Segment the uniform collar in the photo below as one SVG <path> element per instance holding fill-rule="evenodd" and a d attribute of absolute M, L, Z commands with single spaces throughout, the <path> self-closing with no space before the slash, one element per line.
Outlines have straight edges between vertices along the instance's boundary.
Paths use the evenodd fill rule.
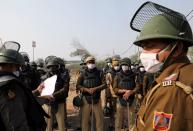
<path fill-rule="evenodd" d="M 154 80 L 158 83 L 159 83 L 167 79 L 167 78 L 175 81 L 176 80 L 178 79 L 179 73 L 179 69 L 184 66 L 190 63 L 189 58 L 188 60 L 187 56 L 182 56 L 184 57 L 181 57 L 177 59 L 173 62 L 174 63 L 170 65 Z"/>

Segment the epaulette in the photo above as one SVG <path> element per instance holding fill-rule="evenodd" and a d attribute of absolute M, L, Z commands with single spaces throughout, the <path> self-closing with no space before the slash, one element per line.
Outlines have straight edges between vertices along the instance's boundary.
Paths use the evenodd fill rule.
<path fill-rule="evenodd" d="M 182 88 L 185 93 L 189 95 L 190 95 L 190 96 L 192 99 L 193 101 L 193 93 L 192 95 L 193 91 L 192 87 L 188 86 L 184 84 L 179 81 L 177 81 L 175 82 L 178 87 Z"/>

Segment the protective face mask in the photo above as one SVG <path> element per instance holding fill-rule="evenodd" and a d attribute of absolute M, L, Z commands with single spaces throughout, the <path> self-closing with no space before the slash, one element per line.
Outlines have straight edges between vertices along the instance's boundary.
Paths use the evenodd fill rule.
<path fill-rule="evenodd" d="M 87 64 L 88 69 L 93 69 L 97 66 L 95 64 Z"/>
<path fill-rule="evenodd" d="M 14 71 L 13 74 L 18 77 L 19 77 L 20 73 L 19 71 Z"/>
<path fill-rule="evenodd" d="M 163 64 L 163 62 L 159 62 L 157 59 L 158 54 L 160 54 L 167 50 L 169 50 L 167 49 L 171 46 L 169 44 L 167 47 L 162 50 L 158 53 L 144 53 L 142 52 L 140 56 L 140 59 L 145 69 L 145 71 L 149 72 L 150 73 L 154 73 L 158 72 Z"/>
<path fill-rule="evenodd" d="M 143 68 L 138 69 L 141 71 L 139 72 L 144 72 L 146 70 Z"/>
<path fill-rule="evenodd" d="M 122 69 L 124 72 L 129 70 L 129 66 L 127 66 L 124 65 L 123 64 Z"/>
<path fill-rule="evenodd" d="M 112 65 L 111 63 L 107 63 L 107 64 L 110 68 Z"/>
<path fill-rule="evenodd" d="M 140 59 L 145 69 L 145 71 L 150 72 L 148 73 L 153 73 L 157 72 L 160 68 L 162 64 L 162 63 L 157 60 L 157 53 L 144 53 L 142 52 L 140 56 Z M 156 68 L 153 67 L 156 66 Z"/>
<path fill-rule="evenodd" d="M 134 66 L 131 66 L 131 69 L 134 69 Z"/>
<path fill-rule="evenodd" d="M 119 66 L 115 66 L 114 69 L 116 71 L 117 71 L 121 68 Z"/>

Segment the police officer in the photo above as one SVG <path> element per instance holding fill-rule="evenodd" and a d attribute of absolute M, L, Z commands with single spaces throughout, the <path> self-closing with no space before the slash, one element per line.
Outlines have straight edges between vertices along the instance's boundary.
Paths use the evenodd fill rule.
<path fill-rule="evenodd" d="M 105 61 L 106 64 L 104 68 L 103 69 L 104 76 L 112 67 L 112 58 L 108 57 L 110 58 L 106 58 Z"/>
<path fill-rule="evenodd" d="M 111 67 L 107 70 L 106 71 L 105 77 L 107 85 L 107 88 L 105 90 L 105 105 L 104 109 L 104 114 L 106 114 L 105 112 L 106 112 L 105 110 L 108 109 L 109 109 L 109 113 L 108 115 L 110 116 L 109 127 L 110 130 L 114 130 L 115 124 L 115 119 L 114 117 L 116 109 L 116 101 L 117 97 L 114 92 L 113 89 L 113 85 L 114 79 L 116 75 L 120 70 L 120 59 L 118 59 L 115 57 L 113 57 L 112 60 L 112 67 Z"/>
<path fill-rule="evenodd" d="M 107 87 L 101 71 L 100 70 L 96 68 L 95 58 L 91 56 L 90 56 L 86 58 L 85 61 L 87 67 L 88 68 L 83 71 L 78 78 L 77 82 L 77 86 L 82 93 L 83 95 L 83 99 L 82 97 L 83 102 L 83 106 L 81 107 L 82 115 L 81 126 L 83 131 L 88 131 L 93 130 L 94 124 L 94 118 L 95 116 L 96 126 L 96 130 L 99 131 L 104 131 L 103 115 L 102 110 L 100 96 L 101 90 L 102 90 Z M 89 122 L 91 119 L 91 126 L 89 129 Z"/>
<path fill-rule="evenodd" d="M 135 75 L 136 73 L 136 84 L 135 91 L 134 89 L 136 96 L 137 94 L 137 98 L 142 99 L 143 95 L 143 89 L 144 81 L 144 77 L 146 72 L 144 66 L 141 65 L 140 64 L 136 70 Z"/>
<path fill-rule="evenodd" d="M 47 73 L 45 72 L 47 71 L 45 71 L 43 59 L 39 59 L 38 61 L 37 59 L 37 70 L 40 76 L 40 78 Z"/>
<path fill-rule="evenodd" d="M 27 89 L 19 80 L 17 76 L 20 67 L 24 64 L 24 60 L 21 54 L 18 52 L 19 48 L 16 50 L 10 49 L 5 48 L 7 47 L 2 47 L 0 51 L 0 129 L 3 131 L 14 131 L 12 130 L 19 131 L 42 131 L 46 128 L 46 124 L 44 119 L 45 113 L 41 107 L 37 102 L 33 96 L 30 90 Z M 21 46 L 18 43 L 14 42 L 7 42 L 10 43 L 15 44 L 19 47 Z"/>
<path fill-rule="evenodd" d="M 29 62 L 30 60 L 28 54 L 24 52 L 22 52 L 22 57 L 23 55 L 25 63 L 26 64 L 22 65 L 21 70 L 19 77 L 19 78 L 25 86 L 26 87 L 33 91 L 33 90 L 37 89 L 36 88 L 40 83 L 41 82 L 39 73 L 34 69 L 30 67 L 30 63 Z"/>
<path fill-rule="evenodd" d="M 48 59 L 47 58 L 45 64 L 46 62 L 47 71 L 46 75 L 42 76 L 42 81 L 46 80 L 45 79 L 50 77 L 54 75 L 57 75 L 57 79 L 56 81 L 54 93 L 51 95 L 52 97 L 49 102 L 43 105 L 44 110 L 52 117 L 49 119 L 47 119 L 47 131 L 52 131 L 52 129 L 54 117 L 55 116 L 57 121 L 59 130 L 63 131 L 66 130 L 65 120 L 65 111 L 64 106 L 66 101 L 67 95 L 68 97 L 69 85 L 68 80 L 65 79 L 69 79 L 67 77 L 65 78 L 61 77 L 63 76 L 63 74 L 61 75 L 59 71 L 59 63 L 56 57 L 52 57 Z"/>
<path fill-rule="evenodd" d="M 36 71 L 37 71 L 37 65 L 35 61 L 31 61 L 30 63 L 30 67 Z"/>
<path fill-rule="evenodd" d="M 61 78 L 64 82 L 65 84 L 66 82 L 66 95 L 65 95 L 67 99 L 68 96 L 69 88 L 70 84 L 69 86 L 70 81 L 70 77 L 69 70 L 66 68 L 65 63 L 65 62 L 62 58 L 58 57 L 57 56 L 57 60 L 59 64 L 59 74 Z M 67 112 L 66 101 L 64 104 L 64 114 L 65 120 L 64 118 L 65 122 L 65 125 L 68 126 L 69 126 L 68 122 L 67 121 Z"/>
<path fill-rule="evenodd" d="M 135 117 L 139 109 L 144 96 L 143 90 L 144 88 L 144 77 L 146 72 L 143 66 L 141 65 L 139 65 L 136 72 L 136 86 L 134 90 L 133 89 L 133 93 L 135 93 L 135 99 L 136 97 L 135 102 Z"/>
<path fill-rule="evenodd" d="M 80 89 L 78 83 L 76 83 L 76 95 L 78 95 L 73 98 L 74 100 L 73 99 L 73 104 L 75 108 L 79 109 L 79 115 L 78 115 L 79 117 L 78 122 L 79 120 L 79 124 L 76 130 L 81 130 L 81 126 L 82 122 L 81 123 L 82 117 L 82 108 L 78 108 L 81 107 L 81 106 L 83 102 L 82 101 L 82 92 L 81 94 Z M 80 68 L 76 75 L 77 80 L 80 76 L 80 75 L 84 73 L 87 68 L 85 61 L 86 57 L 88 57 L 87 55 L 83 55 L 80 61 Z"/>
<path fill-rule="evenodd" d="M 132 95 L 132 91 L 135 87 L 135 74 L 132 72 L 131 67 L 131 61 L 130 59 L 126 57 L 121 60 L 121 71 L 116 75 L 114 80 L 113 89 L 115 93 L 119 98 L 117 100 L 115 123 L 115 131 L 119 131 L 123 128 L 129 128 L 129 121 L 130 119 L 131 121 L 130 114 L 130 108 L 132 104 L 134 99 L 134 95 Z M 123 113 L 126 112 L 127 112 L 127 115 Z M 125 119 L 127 119 L 129 120 L 125 120 Z M 123 123 L 126 122 L 127 121 L 127 123 Z M 124 117 L 126 116 L 126 118 Z"/>
<path fill-rule="evenodd" d="M 140 31 L 140 35 L 139 36 L 134 43 L 134 44 L 143 48 L 142 52 L 140 56 L 141 61 L 144 66 L 146 71 L 152 73 L 155 79 L 154 80 L 149 88 L 149 90 L 146 95 L 139 110 L 135 127 L 134 131 L 150 131 L 154 130 L 181 131 L 193 131 L 193 93 L 192 95 L 193 87 L 193 79 L 189 76 L 193 76 L 193 66 L 190 62 L 186 55 L 189 47 L 193 45 L 193 37 L 191 29 L 186 17 L 182 14 L 157 4 L 151 2 L 147 2 L 142 5 L 133 18 L 131 22 L 131 28 Z M 139 19 L 145 19 L 147 20 L 143 25 L 141 29 L 135 26 L 135 22 L 139 22 Z M 148 13 L 142 13 L 144 9 L 146 11 L 147 7 L 151 14 L 156 14 L 152 16 Z M 135 16 L 141 16 L 138 18 Z"/>

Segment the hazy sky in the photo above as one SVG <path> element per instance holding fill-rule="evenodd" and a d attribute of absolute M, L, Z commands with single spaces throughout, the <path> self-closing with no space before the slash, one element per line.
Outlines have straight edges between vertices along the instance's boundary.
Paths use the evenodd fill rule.
<path fill-rule="evenodd" d="M 49 55 L 54 55 L 59 56 L 68 60 L 71 59 L 79 59 L 77 58 L 72 58 L 69 56 L 70 52 L 75 50 L 71 44 L 74 39 L 77 40 L 91 52 L 99 58 L 102 58 L 108 55 L 112 55 L 114 49 L 115 54 L 120 54 L 123 56 L 129 56 L 135 53 L 138 49 L 134 46 L 130 46 L 137 36 L 137 33 L 131 30 L 129 26 L 129 23 L 133 15 L 142 3 L 147 2 L 144 0 L 0 0 L 0 14 L 1 18 L 0 27 L 0 37 L 2 41 L 13 40 L 21 43 L 21 50 L 28 52 L 32 60 L 32 42 L 33 40 L 37 42 L 37 46 L 35 49 L 35 59 L 40 57 L 44 58 Z M 153 0 L 154 2 L 178 11 L 186 15 L 193 9 L 193 0 Z M 193 19 L 189 22 L 193 28 Z M 131 47 L 125 54 L 124 52 L 130 47 Z"/>

